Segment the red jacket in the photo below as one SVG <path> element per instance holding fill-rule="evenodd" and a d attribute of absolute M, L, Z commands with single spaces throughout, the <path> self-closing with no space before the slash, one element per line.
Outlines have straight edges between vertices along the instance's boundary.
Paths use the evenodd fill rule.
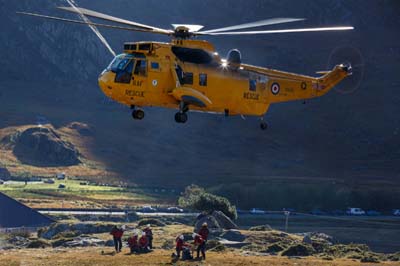
<path fill-rule="evenodd" d="M 112 235 L 114 236 L 112 237 L 121 238 L 123 235 L 123 230 L 121 229 L 114 229 L 109 233 Z"/>
<path fill-rule="evenodd" d="M 207 240 L 208 239 L 209 231 L 207 227 L 201 227 L 201 228 L 198 233 L 204 240 Z"/>
<path fill-rule="evenodd" d="M 133 236 L 128 239 L 128 243 L 129 247 L 137 247 L 138 245 L 138 240 L 137 236 Z"/>
<path fill-rule="evenodd" d="M 139 240 L 139 246 L 143 248 L 148 246 L 148 240 L 146 236 L 141 236 Z"/>
<path fill-rule="evenodd" d="M 185 246 L 187 247 L 191 246 L 183 241 L 185 240 L 183 240 L 178 237 L 176 240 L 176 249 L 181 250 L 183 250 L 181 249 Z"/>
<path fill-rule="evenodd" d="M 196 235 L 195 239 L 194 237 L 194 244 L 196 245 L 200 245 L 204 243 L 204 239 L 199 235 Z"/>

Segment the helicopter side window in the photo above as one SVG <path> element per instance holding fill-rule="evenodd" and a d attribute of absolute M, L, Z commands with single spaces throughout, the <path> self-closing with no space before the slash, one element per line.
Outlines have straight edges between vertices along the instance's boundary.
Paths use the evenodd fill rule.
<path fill-rule="evenodd" d="M 122 69 L 122 65 L 123 61 L 121 61 L 121 62 L 118 66 L 115 79 L 115 82 L 120 83 L 125 83 L 129 84 L 131 80 L 133 67 L 134 63 L 134 60 L 129 59 L 127 63 L 123 64 L 124 67 Z"/>
<path fill-rule="evenodd" d="M 183 84 L 193 84 L 193 73 L 191 72 L 184 72 L 183 75 Z"/>
<path fill-rule="evenodd" d="M 207 86 L 207 74 L 203 73 L 200 73 L 199 76 L 199 85 L 202 86 Z"/>
<path fill-rule="evenodd" d="M 254 79 L 249 79 L 249 90 L 252 91 L 256 91 L 257 83 L 258 82 Z"/>
<path fill-rule="evenodd" d="M 138 60 L 136 64 L 135 70 L 134 73 L 136 75 L 146 76 L 147 72 L 147 61 L 145 60 Z"/>

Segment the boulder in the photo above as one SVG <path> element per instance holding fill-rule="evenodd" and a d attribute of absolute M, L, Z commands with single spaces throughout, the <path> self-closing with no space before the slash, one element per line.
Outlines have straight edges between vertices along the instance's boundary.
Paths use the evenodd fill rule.
<path fill-rule="evenodd" d="M 208 228 L 210 232 L 210 236 L 216 234 L 218 234 L 222 232 L 222 229 L 215 217 L 210 215 L 204 215 L 206 216 L 201 216 L 196 222 L 194 230 L 194 232 L 198 232 L 202 226 L 203 223 L 207 223 L 208 224 Z"/>
<path fill-rule="evenodd" d="M 214 211 L 212 214 L 212 215 L 217 221 L 221 228 L 226 229 L 238 229 L 238 226 L 228 217 L 222 212 L 220 211 Z"/>
<path fill-rule="evenodd" d="M 246 236 L 242 235 L 240 231 L 231 229 L 232 230 L 229 230 L 220 235 L 221 238 L 230 241 L 242 242 L 243 241 L 246 239 Z"/>
<path fill-rule="evenodd" d="M 57 132 L 51 128 L 43 127 L 32 127 L 27 129 L 20 134 L 15 142 L 13 150 L 14 155 L 22 162 L 28 164 L 36 166 L 67 166 L 76 165 L 80 163 L 78 150 L 74 146 L 73 144 L 67 141 L 63 140 Z"/>

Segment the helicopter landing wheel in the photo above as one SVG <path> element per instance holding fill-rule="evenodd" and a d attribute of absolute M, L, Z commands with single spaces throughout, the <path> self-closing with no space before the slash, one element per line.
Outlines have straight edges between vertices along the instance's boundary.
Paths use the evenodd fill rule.
<path fill-rule="evenodd" d="M 268 124 L 264 121 L 262 121 L 261 120 L 260 125 L 261 130 L 266 130 L 268 128 Z"/>
<path fill-rule="evenodd" d="M 132 115 L 132 117 L 136 120 L 142 120 L 144 118 L 145 114 L 143 110 L 139 109 L 135 110 L 133 110 Z"/>
<path fill-rule="evenodd" d="M 187 122 L 188 118 L 187 114 L 185 113 L 177 112 L 175 115 L 175 121 L 178 123 L 183 123 Z"/>

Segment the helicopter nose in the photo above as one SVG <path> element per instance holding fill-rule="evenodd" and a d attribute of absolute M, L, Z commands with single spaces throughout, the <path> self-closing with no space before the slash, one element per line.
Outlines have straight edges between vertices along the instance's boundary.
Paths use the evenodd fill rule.
<path fill-rule="evenodd" d="M 101 89 L 105 95 L 111 97 L 112 91 L 112 86 L 110 82 L 111 81 L 110 76 L 110 72 L 103 72 L 99 75 L 98 80 L 98 84 Z"/>

